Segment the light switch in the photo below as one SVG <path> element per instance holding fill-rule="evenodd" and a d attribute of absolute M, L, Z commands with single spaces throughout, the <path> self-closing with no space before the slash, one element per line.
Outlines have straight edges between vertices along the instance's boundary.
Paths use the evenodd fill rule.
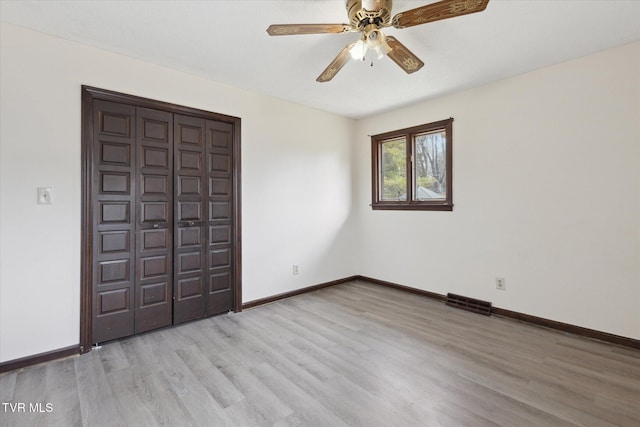
<path fill-rule="evenodd" d="M 38 204 L 43 205 L 51 205 L 52 203 L 52 188 L 50 187 L 38 187 Z"/>

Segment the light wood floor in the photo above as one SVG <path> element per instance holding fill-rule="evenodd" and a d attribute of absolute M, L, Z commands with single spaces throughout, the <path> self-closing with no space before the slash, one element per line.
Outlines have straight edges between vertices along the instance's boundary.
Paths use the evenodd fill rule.
<path fill-rule="evenodd" d="M 110 343 L 83 356 L 13 371 L 0 377 L 1 402 L 52 403 L 52 413 L 0 413 L 1 426 L 83 425 L 315 426 L 576 426 L 640 426 L 640 352 L 568 335 L 493 316 L 488 317 L 457 310 L 426 298 L 362 282 L 353 282 L 298 296 L 236 314 L 229 314 Z"/>

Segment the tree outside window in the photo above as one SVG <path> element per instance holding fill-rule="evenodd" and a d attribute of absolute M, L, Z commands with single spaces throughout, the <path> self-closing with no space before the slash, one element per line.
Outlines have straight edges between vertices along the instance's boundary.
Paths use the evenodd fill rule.
<path fill-rule="evenodd" d="M 372 203 L 373 209 L 438 210 L 453 210 L 451 185 L 452 169 L 452 118 L 411 128 L 390 132 L 372 137 L 372 170 L 373 174 Z"/>

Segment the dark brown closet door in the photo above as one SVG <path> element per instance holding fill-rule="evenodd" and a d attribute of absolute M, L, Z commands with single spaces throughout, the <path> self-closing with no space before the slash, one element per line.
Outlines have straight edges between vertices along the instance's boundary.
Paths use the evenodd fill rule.
<path fill-rule="evenodd" d="M 151 330 L 240 308 L 239 265 L 240 261 L 238 188 L 234 188 L 239 171 L 239 119 L 83 86 L 83 195 L 86 199 L 83 205 L 81 339 L 83 347 Z"/>
<path fill-rule="evenodd" d="M 137 209 L 136 252 L 135 311 L 135 334 L 172 324 L 173 273 L 172 275 L 173 245 L 173 120 L 171 113 L 161 111 L 139 108 L 137 112 L 136 140 L 138 159 L 136 205 Z"/>
<path fill-rule="evenodd" d="M 175 189 L 174 242 L 174 324 L 202 317 L 204 316 L 206 307 L 205 292 L 207 288 L 206 263 L 205 249 L 206 245 L 206 204 L 207 198 L 205 176 L 205 120 L 188 116 L 174 115 L 174 167 Z"/>
<path fill-rule="evenodd" d="M 208 188 L 208 230 L 209 235 L 208 244 L 208 285 L 206 315 L 211 315 L 231 310 L 233 302 L 233 273 L 232 266 L 234 262 L 232 252 L 233 236 L 232 193 L 233 195 L 232 180 L 233 128 L 231 124 L 207 120 L 206 127 L 207 178 Z"/>
<path fill-rule="evenodd" d="M 129 106 L 96 100 L 93 112 L 93 166 L 92 198 L 94 206 L 93 215 L 93 230 L 92 325 L 92 342 L 96 343 L 134 334 L 134 305 L 135 223 L 134 219 L 135 193 L 135 109 Z"/>

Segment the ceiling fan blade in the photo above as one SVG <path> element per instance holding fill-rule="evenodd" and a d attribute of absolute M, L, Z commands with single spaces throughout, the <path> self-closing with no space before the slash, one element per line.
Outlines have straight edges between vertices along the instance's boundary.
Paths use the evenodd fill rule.
<path fill-rule="evenodd" d="M 347 62 L 351 59 L 350 50 L 356 43 L 355 42 L 346 46 L 320 75 L 316 80 L 318 82 L 325 82 L 330 81 Z"/>
<path fill-rule="evenodd" d="M 280 25 L 270 25 L 267 30 L 267 33 L 272 36 L 289 35 L 314 34 L 339 33 L 348 32 L 352 30 L 351 26 L 347 24 L 284 24 Z"/>
<path fill-rule="evenodd" d="M 392 50 L 386 54 L 407 73 L 410 74 L 417 71 L 424 66 L 424 63 L 395 38 L 391 36 L 386 36 L 386 42 Z"/>
<path fill-rule="evenodd" d="M 439 2 L 434 3 L 410 10 L 395 15 L 392 20 L 392 25 L 396 28 L 404 28 L 422 24 L 455 17 L 478 12 L 485 10 L 490 0 L 444 0 Z"/>

